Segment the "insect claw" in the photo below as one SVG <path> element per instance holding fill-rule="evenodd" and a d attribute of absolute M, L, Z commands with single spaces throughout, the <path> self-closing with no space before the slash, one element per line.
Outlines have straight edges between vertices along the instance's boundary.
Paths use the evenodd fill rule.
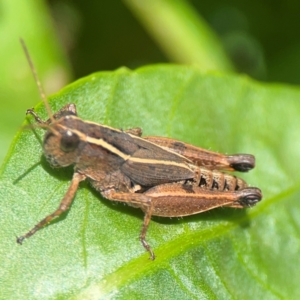
<path fill-rule="evenodd" d="M 21 245 L 22 245 L 23 242 L 25 238 L 24 236 L 18 237 L 16 235 L 16 242 Z"/>
<path fill-rule="evenodd" d="M 150 253 L 150 257 L 149 258 L 150 260 L 154 261 L 156 257 L 154 253 L 151 248 L 148 250 Z"/>
<path fill-rule="evenodd" d="M 46 124 L 36 113 L 34 110 L 34 108 L 30 108 L 32 109 L 27 109 L 26 114 L 26 115 L 30 115 L 29 114 L 33 116 L 37 122 L 37 123 L 42 124 Z"/>
<path fill-rule="evenodd" d="M 155 260 L 155 256 L 154 253 L 151 253 L 150 258 L 149 256 L 149 260 L 154 261 Z"/>
<path fill-rule="evenodd" d="M 141 242 L 143 246 L 150 254 L 150 255 L 149 259 L 153 261 L 154 259 L 155 261 L 155 255 L 148 243 L 146 242 L 144 238 L 140 238 Z"/>
<path fill-rule="evenodd" d="M 29 108 L 31 109 L 27 109 L 26 114 L 26 115 L 31 114 L 32 114 L 33 111 L 34 113 L 34 108 Z"/>

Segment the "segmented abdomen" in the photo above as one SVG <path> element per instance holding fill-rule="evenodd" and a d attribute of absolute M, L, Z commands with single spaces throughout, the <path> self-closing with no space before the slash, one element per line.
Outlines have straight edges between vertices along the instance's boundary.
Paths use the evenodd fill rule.
<path fill-rule="evenodd" d="M 233 191 L 242 189 L 248 186 L 246 182 L 240 178 L 236 177 L 236 176 L 225 173 L 215 170 L 211 171 L 203 168 L 200 168 L 200 179 L 199 186 L 202 187 L 213 190 L 226 191 Z"/>

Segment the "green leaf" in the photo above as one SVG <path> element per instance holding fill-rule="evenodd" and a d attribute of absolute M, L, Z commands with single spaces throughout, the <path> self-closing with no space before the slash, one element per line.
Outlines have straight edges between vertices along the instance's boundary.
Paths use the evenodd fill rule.
<path fill-rule="evenodd" d="M 226 153 L 250 153 L 256 156 L 257 165 L 255 170 L 241 176 L 252 185 L 261 188 L 264 196 L 263 200 L 254 209 L 242 210 L 221 208 L 193 216 L 178 219 L 153 218 L 149 228 L 147 239 L 158 258 L 152 262 L 138 240 L 143 217 L 142 211 L 124 205 L 111 202 L 103 198 L 86 183 L 81 185 L 70 211 L 62 217 L 38 232 L 21 246 L 16 244 L 15 237 L 23 234 L 45 216 L 55 210 L 68 188 L 72 174 L 72 169 L 52 169 L 42 155 L 41 145 L 43 133 L 42 129 L 24 130 L 19 133 L 1 170 L 0 184 L 1 212 L 1 237 L 0 257 L 1 299 L 177 299 L 213 298 L 224 299 L 256 299 L 299 298 L 300 239 L 299 170 L 300 89 L 280 85 L 262 85 L 246 77 L 211 73 L 201 73 L 197 68 L 161 65 L 146 67 L 133 71 L 123 68 L 113 72 L 100 72 L 82 79 L 68 86 L 49 100 L 53 113 L 70 101 L 76 103 L 79 117 L 119 128 L 142 127 L 145 135 L 169 136 L 209 149 Z M 46 120 L 47 114 L 43 105 L 39 104 L 35 110 Z"/>

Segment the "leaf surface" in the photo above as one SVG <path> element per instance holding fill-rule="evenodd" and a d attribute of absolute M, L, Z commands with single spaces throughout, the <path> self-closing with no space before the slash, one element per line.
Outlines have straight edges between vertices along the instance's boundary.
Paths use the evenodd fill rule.
<path fill-rule="evenodd" d="M 102 72 L 93 74 L 70 85 L 51 97 L 50 102 L 53 113 L 67 103 L 76 103 L 79 117 L 118 128 L 142 127 L 145 135 L 169 136 L 204 148 L 226 153 L 250 153 L 256 156 L 256 169 L 242 176 L 250 185 L 260 187 L 265 198 L 254 209 L 242 210 L 220 208 L 197 215 L 178 219 L 153 218 L 148 231 L 147 239 L 158 258 L 153 262 L 148 260 L 148 255 L 138 241 L 143 215 L 141 211 L 124 205 L 111 202 L 103 198 L 86 183 L 81 184 L 70 211 L 44 228 L 20 246 L 16 244 L 15 237 L 23 234 L 45 216 L 55 210 L 68 188 L 72 174 L 72 169 L 52 169 L 43 156 L 41 147 L 43 131 L 39 129 L 21 131 L 15 140 L 1 170 L 0 183 L 1 213 L 0 225 L 1 299 L 170 299 L 220 298 L 225 299 L 273 299 L 284 298 L 295 299 L 300 296 L 299 277 L 300 259 L 299 255 L 300 245 L 299 170 L 300 89 L 279 85 L 263 85 L 241 76 L 225 75 L 218 73 L 201 73 L 197 68 L 159 65 L 141 68 L 135 71 L 122 68 L 114 72 Z M 36 110 L 43 119 L 48 119 L 43 105 L 39 104 Z"/>

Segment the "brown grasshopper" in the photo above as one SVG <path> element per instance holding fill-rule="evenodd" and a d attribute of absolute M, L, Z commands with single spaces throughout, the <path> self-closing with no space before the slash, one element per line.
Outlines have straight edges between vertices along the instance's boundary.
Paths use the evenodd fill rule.
<path fill-rule="evenodd" d="M 150 253 L 150 259 L 154 260 L 155 256 L 151 248 L 145 239 L 151 216 L 174 217 L 180 217 L 200 213 L 218 207 L 244 208 L 253 206 L 263 198 L 260 189 L 253 187 L 248 187 L 245 181 L 235 176 L 224 173 L 220 170 L 247 172 L 255 166 L 255 160 L 254 156 L 246 154 L 224 155 L 199 148 L 174 139 L 159 137 L 142 137 L 142 131 L 139 127 L 124 131 L 100 124 L 80 119 L 77 115 L 75 104 L 68 104 L 56 113 L 52 115 L 26 48 L 22 43 L 50 117 L 47 121 L 43 121 L 31 108 L 26 113 L 31 114 L 40 126 L 47 130 L 44 137 L 43 148 L 46 158 L 53 167 L 66 167 L 70 165 L 74 165 L 74 174 L 70 185 L 57 210 L 43 219 L 24 235 L 17 238 L 17 242 L 21 244 L 25 238 L 29 238 L 38 230 L 69 209 L 81 181 L 88 179 L 94 188 L 104 197 L 113 201 L 123 202 L 140 209 L 144 212 L 144 219 L 142 229 L 140 233 L 140 240 L 145 249 Z"/>

